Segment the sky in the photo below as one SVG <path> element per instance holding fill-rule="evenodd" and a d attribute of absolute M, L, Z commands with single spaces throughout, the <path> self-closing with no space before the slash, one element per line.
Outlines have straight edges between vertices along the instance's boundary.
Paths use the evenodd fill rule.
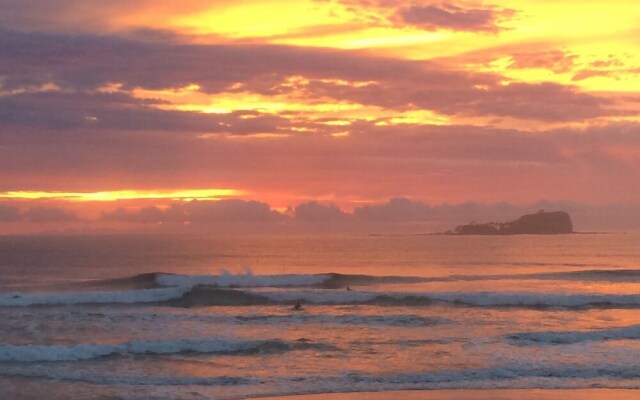
<path fill-rule="evenodd" d="M 188 230 L 204 226 L 321 226 L 370 228 L 379 222 L 418 230 L 477 220 L 507 219 L 543 208 L 572 210 L 576 225 L 588 229 L 640 229 L 640 9 L 634 0 L 515 0 L 511 1 L 349 0 L 172 0 L 0 0 L 0 234 L 41 231 Z"/>

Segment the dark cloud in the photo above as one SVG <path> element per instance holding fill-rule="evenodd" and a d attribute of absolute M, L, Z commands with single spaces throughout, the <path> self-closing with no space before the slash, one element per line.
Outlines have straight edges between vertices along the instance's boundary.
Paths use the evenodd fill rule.
<path fill-rule="evenodd" d="M 169 213 L 182 211 L 191 222 L 273 222 L 280 219 L 280 214 L 272 210 L 268 204 L 257 201 L 248 201 L 232 199 L 213 202 L 209 201 L 194 201 L 186 204 L 176 210 L 170 210 Z"/>
<path fill-rule="evenodd" d="M 466 202 L 460 203 L 430 204 L 412 199 L 399 197 L 386 202 L 358 207 L 350 214 L 333 205 L 323 204 L 313 201 L 298 205 L 293 216 L 287 216 L 271 211 L 269 205 L 254 201 L 226 200 L 226 204 L 215 206 L 220 202 L 201 202 L 177 203 L 164 210 L 156 207 L 146 207 L 132 211 L 120 209 L 103 214 L 101 222 L 124 222 L 137 224 L 192 223 L 197 230 L 205 226 L 214 228 L 220 225 L 229 227 L 244 226 L 249 229 L 266 225 L 275 232 L 286 231 L 291 232 L 320 230 L 352 232 L 402 232 L 425 233 L 451 229 L 458 225 L 473 222 L 481 223 L 511 221 L 522 215 L 543 210 L 550 211 L 563 210 L 571 214 L 576 231 L 640 229 L 640 207 L 630 205 L 594 205 L 570 201 L 555 201 L 541 200 L 536 202 L 520 204 L 503 202 L 491 203 Z M 194 212 L 194 208 L 205 209 L 204 213 Z M 245 210 L 252 210 L 249 215 L 242 215 Z M 276 221 L 280 224 L 264 224 Z"/>
<path fill-rule="evenodd" d="M 23 217 L 30 222 L 35 223 L 50 223 L 69 222 L 78 220 L 77 216 L 74 212 L 60 208 L 48 207 L 32 207 L 23 213 Z"/>
<path fill-rule="evenodd" d="M 113 31 L 113 20 L 122 20 L 123 16 L 132 20 L 131 28 L 136 29 L 146 19 L 147 23 L 156 22 L 166 15 L 191 15 L 211 8 L 213 4 L 210 0 L 191 0 L 178 3 L 171 0 L 137 0 L 133 1 L 111 0 L 92 0 L 88 2 L 76 0 L 0 0 L 0 26 L 7 27 L 18 30 L 27 30 L 62 32 L 77 31 L 85 32 L 106 31 Z M 216 0 L 215 5 L 234 4 L 229 0 Z M 128 26 L 119 27 L 127 31 Z"/>
<path fill-rule="evenodd" d="M 377 223 L 427 223 L 431 226 L 444 230 L 461 224 L 472 222 L 484 223 L 489 222 L 502 222 L 515 219 L 522 215 L 536 212 L 540 210 L 552 211 L 559 210 L 567 211 L 572 217 L 577 230 L 603 230 L 640 229 L 640 207 L 627 205 L 594 205 L 570 201 L 555 201 L 541 200 L 534 203 L 524 204 L 516 204 L 504 202 L 492 203 L 483 203 L 469 202 L 457 204 L 447 204 L 431 205 L 405 198 L 394 198 L 385 203 L 359 207 L 354 210 L 354 216 L 358 222 Z"/>
<path fill-rule="evenodd" d="M 456 204 L 444 204 L 432 205 L 406 198 L 391 198 L 387 203 L 368 205 L 359 207 L 354 210 L 354 215 L 358 221 L 367 222 L 402 223 L 427 222 L 446 224 L 454 222 L 485 221 L 508 219 L 524 213 L 539 210 L 540 204 L 514 205 L 503 202 L 486 204 L 474 202 L 468 202 Z M 548 203 L 548 209 L 554 206 Z"/>
<path fill-rule="evenodd" d="M 354 87 L 343 86 L 321 81 L 313 82 L 310 88 L 312 93 L 359 103 L 401 110 L 413 108 L 433 110 L 450 115 L 498 116 L 551 122 L 558 121 L 578 121 L 608 115 L 621 115 L 625 112 L 615 110 L 613 102 L 604 98 L 581 92 L 577 88 L 551 83 L 512 83 L 504 85 L 493 82 L 471 85 L 455 81 L 455 76 L 448 79 L 423 85 L 403 81 L 375 83 L 366 86 Z"/>
<path fill-rule="evenodd" d="M 0 222 L 13 222 L 20 221 L 22 217 L 21 216 L 18 209 L 16 207 L 0 204 Z"/>
<path fill-rule="evenodd" d="M 151 130 L 158 131 L 224 133 L 241 134 L 288 132 L 289 122 L 284 118 L 252 112 L 239 111 L 226 114 L 211 114 L 165 110 L 151 107 L 161 102 L 151 99 L 135 99 L 124 93 L 96 93 L 82 92 L 70 93 L 50 91 L 51 92 L 23 93 L 10 96 L 0 97 L 0 124 L 6 126 L 30 126 L 55 130 L 80 129 Z"/>
<path fill-rule="evenodd" d="M 471 111 L 481 114 L 488 114 L 514 117 L 523 119 L 547 121 L 572 121 L 588 119 L 599 115 L 603 116 L 608 114 L 605 107 L 613 102 L 580 92 L 574 89 L 554 83 L 528 84 L 522 83 L 513 83 L 485 93 L 489 98 L 477 104 L 469 104 Z"/>
<path fill-rule="evenodd" d="M 367 205 L 359 207 L 354 210 L 354 217 L 359 220 L 364 221 L 381 221 L 390 222 L 413 221 L 424 221 L 433 217 L 431 207 L 423 203 L 404 198 L 392 198 L 387 203 L 374 205 Z"/>
<path fill-rule="evenodd" d="M 110 37 L 61 35 L 2 31 L 0 35 L 0 74 L 4 77 L 2 88 L 6 91 L 22 91 L 53 84 L 65 91 L 85 93 L 115 82 L 121 84 L 123 92 L 137 87 L 154 90 L 180 88 L 197 83 L 205 93 L 213 94 L 229 91 L 247 91 L 266 95 L 289 94 L 295 90 L 309 99 L 325 97 L 396 109 L 427 109 L 446 114 L 494 115 L 548 121 L 571 121 L 618 114 L 607 101 L 595 95 L 579 92 L 576 88 L 554 84 L 502 83 L 503 78 L 498 75 L 453 71 L 433 63 L 401 60 L 369 56 L 349 51 L 261 45 L 201 45 L 146 43 Z M 152 104 L 133 104 L 128 108 L 92 110 L 104 113 L 103 119 L 112 120 L 111 127 L 131 126 L 146 127 L 165 125 L 176 129 L 183 126 L 197 128 L 208 127 L 211 119 L 198 113 L 170 113 L 152 109 Z M 65 109 L 56 122 L 60 126 L 78 124 L 83 110 L 82 95 L 68 95 L 70 99 L 77 96 L 78 110 Z M 43 102 L 43 98 L 27 97 L 3 100 L 15 109 L 16 119 L 28 121 L 28 100 Z M 302 76 L 311 82 L 296 88 L 286 82 L 291 76 Z M 332 80 L 370 82 L 366 85 L 350 86 Z M 53 111 L 43 117 L 35 116 L 35 121 L 49 118 Z"/>
<path fill-rule="evenodd" d="M 440 5 L 415 5 L 400 9 L 396 16 L 404 23 L 417 26 L 424 29 L 433 30 L 444 29 L 458 31 L 485 32 L 497 32 L 503 29 L 499 25 L 500 20 L 513 15 L 516 11 L 509 9 L 487 8 L 469 8 L 463 7 L 450 3 L 444 3 Z"/>
<path fill-rule="evenodd" d="M 305 203 L 301 204 L 295 207 L 295 219 L 302 222 L 321 223 L 328 223 L 344 221 L 348 214 L 345 213 L 336 206 L 332 204 L 324 204 L 314 201 Z"/>
<path fill-rule="evenodd" d="M 116 82 L 121 83 L 127 88 L 143 87 L 150 89 L 163 89 L 184 87 L 197 82 L 207 93 L 216 93 L 226 89 L 234 83 L 269 81 L 278 82 L 287 77 L 298 75 L 321 78 L 366 79 L 389 79 L 399 73 L 421 74 L 420 64 L 381 58 L 377 59 L 381 64 L 376 67 L 371 66 L 371 58 L 344 51 L 261 45 L 221 45 L 153 44 L 133 41 L 112 37 L 68 35 L 3 31 L 0 37 L 0 73 L 6 77 L 3 86 L 10 89 L 31 85 L 54 83 L 64 88 L 79 89 L 90 89 Z"/>
<path fill-rule="evenodd" d="M 397 194 L 418 198 L 436 198 L 446 201 L 476 200 L 481 201 L 505 200 L 526 202 L 541 197 L 622 202 L 639 200 L 637 191 L 629 190 L 628 182 L 639 179 L 640 159 L 634 158 L 634 151 L 640 151 L 640 125 L 631 123 L 594 127 L 582 130 L 567 129 L 542 132 L 526 132 L 467 126 L 428 126 L 422 125 L 378 126 L 373 121 L 355 123 L 349 128 L 351 135 L 342 138 L 314 135 L 304 135 L 275 139 L 248 140 L 224 137 L 199 138 L 195 135 L 145 132 L 87 131 L 63 131 L 55 135 L 46 132 L 22 130 L 5 130 L 0 148 L 0 190 L 99 190 L 116 185 L 123 188 L 202 187 L 205 181 L 216 187 L 230 187 L 258 193 L 281 193 L 285 196 L 302 196 L 306 198 L 377 199 Z"/>
<path fill-rule="evenodd" d="M 409 25 L 427 30 L 446 30 L 468 32 L 486 32 L 495 33 L 505 29 L 500 24 L 515 14 L 515 10 L 492 5 L 484 5 L 478 2 L 469 2 L 454 0 L 447 1 L 427 0 L 337 0 L 370 24 L 382 26 L 390 23 L 400 27 Z"/>
<path fill-rule="evenodd" d="M 248 201 L 233 199 L 215 201 L 193 201 L 185 203 L 176 203 L 164 210 L 153 206 L 140 209 L 136 211 L 128 211 L 122 208 L 102 214 L 102 219 L 106 221 L 113 221 L 139 223 L 218 223 L 254 223 L 277 222 L 283 218 L 282 214 L 272 210 L 268 204 L 257 201 Z"/>
<path fill-rule="evenodd" d="M 106 221 L 128 222 L 133 223 L 160 223 L 168 220 L 167 216 L 163 210 L 154 206 L 148 206 L 132 212 L 128 211 L 124 208 L 119 208 L 111 212 L 104 212 L 101 218 Z"/>

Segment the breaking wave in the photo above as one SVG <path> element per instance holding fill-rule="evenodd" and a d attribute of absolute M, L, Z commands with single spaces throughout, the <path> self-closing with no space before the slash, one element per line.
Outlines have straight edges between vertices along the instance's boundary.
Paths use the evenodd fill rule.
<path fill-rule="evenodd" d="M 180 307 L 215 306 L 238 306 L 291 304 L 297 301 L 309 304 L 341 305 L 362 304 L 406 306 L 448 305 L 462 307 L 501 307 L 585 309 L 590 308 L 640 308 L 640 294 L 582 294 L 519 292 L 411 292 L 385 291 L 384 284 L 395 283 L 413 283 L 463 279 L 464 277 L 429 278 L 397 276 L 346 275 L 333 273 L 309 275 L 263 275 L 239 274 L 203 275 L 199 276 L 152 273 L 132 277 L 88 282 L 83 291 L 44 293 L 0 293 L 0 307 L 88 304 L 161 304 Z M 593 271 L 524 275 L 532 279 L 581 276 L 586 274 L 604 279 L 615 277 L 625 277 L 633 279 L 640 271 L 631 270 L 627 271 Z M 487 276 L 481 279 L 497 279 Z M 351 285 L 356 290 L 347 290 Z M 121 290 L 127 286 L 132 290 Z M 102 290 L 93 290 L 99 286 Z"/>
<path fill-rule="evenodd" d="M 349 305 L 362 304 L 388 306 L 415 306 L 446 305 L 463 307 L 516 308 L 533 308 L 537 309 L 554 308 L 580 309 L 595 308 L 640 308 L 640 295 L 586 294 L 562 294 L 527 292 L 386 292 L 364 291 L 340 291 L 316 289 L 264 291 L 252 290 L 221 289 L 207 286 L 196 286 L 182 297 L 167 302 L 167 304 L 186 307 L 201 306 L 229 305 L 291 304 L 297 301 L 308 304 L 331 305 Z"/>
<path fill-rule="evenodd" d="M 231 288 L 252 288 L 269 287 L 276 288 L 309 287 L 330 289 L 343 288 L 350 286 L 362 286 L 392 283 L 415 283 L 429 280 L 429 278 L 402 276 L 351 275 L 334 273 L 318 274 L 291 274 L 271 275 L 235 274 L 226 273 L 218 275 L 192 275 L 158 274 L 155 279 L 159 286 L 187 286 L 206 285 Z"/>
<path fill-rule="evenodd" d="M 640 308 L 640 294 L 573 294 L 526 292 L 408 292 L 313 289 L 294 289 L 272 290 L 248 289 L 229 289 L 203 285 L 198 285 L 193 287 L 184 286 L 126 291 L 86 292 L 39 294 L 13 293 L 0 295 L 0 307 L 87 304 L 141 304 L 148 303 L 182 307 L 271 305 L 291 304 L 297 301 L 307 304 L 330 305 L 353 305 L 362 304 L 388 306 L 414 306 L 447 305 L 462 307 L 481 307 L 498 308 L 502 307 L 543 309 L 548 308 L 584 309 L 595 308 Z"/>
<path fill-rule="evenodd" d="M 508 340 L 517 345 L 547 345 L 572 344 L 586 342 L 597 342 L 615 340 L 636 340 L 640 339 L 640 325 L 628 326 L 630 327 L 587 331 L 568 331 L 528 332 L 513 334 L 507 336 Z"/>
<path fill-rule="evenodd" d="M 432 388 L 429 384 L 448 383 L 459 383 L 481 381 L 508 381 L 523 378 L 559 378 L 588 379 L 599 378 L 634 379 L 640 378 L 640 365 L 608 365 L 592 366 L 580 365 L 572 366 L 553 364 L 548 365 L 531 363 L 511 364 L 485 368 L 462 370 L 447 370 L 419 373 L 412 373 L 393 376 L 365 376 L 352 375 L 345 378 L 350 381 L 374 384 L 378 383 L 389 384 L 411 384 L 418 388 Z"/>
<path fill-rule="evenodd" d="M 245 322 L 253 324 L 274 324 L 301 323 L 349 325 L 384 326 L 410 326 L 414 327 L 433 326 L 452 322 L 444 318 L 436 317 L 425 317 L 409 314 L 387 315 L 359 315 L 355 314 L 337 315 L 289 314 L 291 315 L 270 315 L 238 316 L 234 317 L 234 322 Z"/>
<path fill-rule="evenodd" d="M 485 368 L 456 370 L 447 370 L 378 376 L 354 373 L 348 373 L 343 375 L 303 378 L 292 378 L 288 384 L 282 385 L 285 389 L 279 392 L 268 393 L 272 396 L 281 395 L 335 392 L 387 391 L 400 390 L 461 389 L 536 388 L 559 389 L 599 387 L 605 382 L 611 387 L 637 388 L 637 379 L 640 379 L 640 365 L 606 365 L 594 366 L 538 365 L 534 363 L 522 363 L 515 365 L 508 364 Z M 305 380 L 313 382 L 313 388 L 303 386 Z"/>
<path fill-rule="evenodd" d="M 0 376 L 13 378 L 18 377 L 42 379 L 49 379 L 57 381 L 76 382 L 104 385 L 124 385 L 147 386 L 190 386 L 194 385 L 205 386 L 230 386 L 245 385 L 259 383 L 259 379 L 234 376 L 222 376 L 206 377 L 184 376 L 110 376 L 102 374 L 98 375 L 78 372 L 74 373 L 67 373 L 55 371 L 44 372 L 36 371 L 24 371 L 7 373 L 0 371 Z"/>
<path fill-rule="evenodd" d="M 200 338 L 196 339 L 150 340 L 137 340 L 114 344 L 22 345 L 0 344 L 0 362 L 40 362 L 88 360 L 119 355 L 163 355 L 186 354 L 224 354 L 228 355 L 245 354 L 261 354 L 280 353 L 294 350 L 309 349 L 328 349 L 333 347 L 312 342 L 306 339 L 293 342 L 287 342 L 279 339 L 267 340 L 242 340 L 223 338 Z"/>
<path fill-rule="evenodd" d="M 449 278 L 431 278 L 411 276 L 378 276 L 359 274 L 342 274 L 336 273 L 306 274 L 255 275 L 250 272 L 238 274 L 226 272 L 216 275 L 187 275 L 157 272 L 139 274 L 134 276 L 77 282 L 68 286 L 80 286 L 86 289 L 98 288 L 113 289 L 145 289 L 180 286 L 186 286 L 207 285 L 230 288 L 249 288 L 272 287 L 277 288 L 308 287 L 332 289 L 343 288 L 350 286 L 364 286 L 394 283 L 412 283 L 449 280 Z"/>
<path fill-rule="evenodd" d="M 502 365 L 484 368 L 407 373 L 383 376 L 349 372 L 339 373 L 335 375 L 305 375 L 256 379 L 227 376 L 197 377 L 113 376 L 99 376 L 77 372 L 70 373 L 50 371 L 45 372 L 29 370 L 15 371 L 9 374 L 0 372 L 0 376 L 19 376 L 102 384 L 151 385 L 174 386 L 194 385 L 209 386 L 268 384 L 273 388 L 271 392 L 260 394 L 273 396 L 335 392 L 360 392 L 423 389 L 448 389 L 545 388 L 550 389 L 596 387 L 606 381 L 612 386 L 619 387 L 637 388 L 637 379 L 640 379 L 640 365 L 609 365 L 593 366 L 539 365 L 523 363 L 519 365 Z"/>
<path fill-rule="evenodd" d="M 97 288 L 117 289 L 122 290 L 147 289 L 156 288 L 159 286 L 157 281 L 161 276 L 166 274 L 155 272 L 151 273 L 144 273 L 132 276 L 117 278 L 83 281 L 74 283 L 68 286 L 78 286 L 86 289 Z"/>
<path fill-rule="evenodd" d="M 169 287 L 167 288 L 157 288 L 137 290 L 107 291 L 85 292 L 61 292 L 42 294 L 18 293 L 10 293 L 0 295 L 0 306 L 21 306 L 54 305 L 91 304 L 123 304 L 146 303 L 154 303 L 166 301 L 184 296 L 192 288 L 186 287 Z"/>
<path fill-rule="evenodd" d="M 556 272 L 536 274 L 531 274 L 526 276 L 536 279 L 570 280 L 572 280 L 603 282 L 640 282 L 640 270 L 635 269 L 621 270 L 610 270 L 598 269 L 596 270 L 573 271 L 561 272 Z"/>

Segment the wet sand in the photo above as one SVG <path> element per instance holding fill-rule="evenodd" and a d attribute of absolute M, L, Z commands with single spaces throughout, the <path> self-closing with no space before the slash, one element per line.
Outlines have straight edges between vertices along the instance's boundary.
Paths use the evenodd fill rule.
<path fill-rule="evenodd" d="M 274 397 L 261 398 L 261 400 L 381 400 L 393 400 L 397 399 L 408 400 L 565 400 L 569 399 L 586 400 L 635 400 L 640 399 L 640 390 L 616 389 L 578 389 L 556 390 L 532 389 L 520 389 L 518 390 L 428 390 L 376 392 L 343 393 Z"/>

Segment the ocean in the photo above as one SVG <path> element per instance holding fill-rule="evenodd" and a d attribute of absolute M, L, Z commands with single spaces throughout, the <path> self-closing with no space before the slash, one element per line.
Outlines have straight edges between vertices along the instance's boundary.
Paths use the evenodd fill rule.
<path fill-rule="evenodd" d="M 576 234 L 545 236 L 335 235 L 295 236 L 231 236 L 227 237 L 150 235 L 0 236 L 0 399 L 233 399 L 294 394 L 419 389 L 560 388 L 640 388 L 640 234 Z M 303 309 L 293 310 L 298 301 Z"/>

